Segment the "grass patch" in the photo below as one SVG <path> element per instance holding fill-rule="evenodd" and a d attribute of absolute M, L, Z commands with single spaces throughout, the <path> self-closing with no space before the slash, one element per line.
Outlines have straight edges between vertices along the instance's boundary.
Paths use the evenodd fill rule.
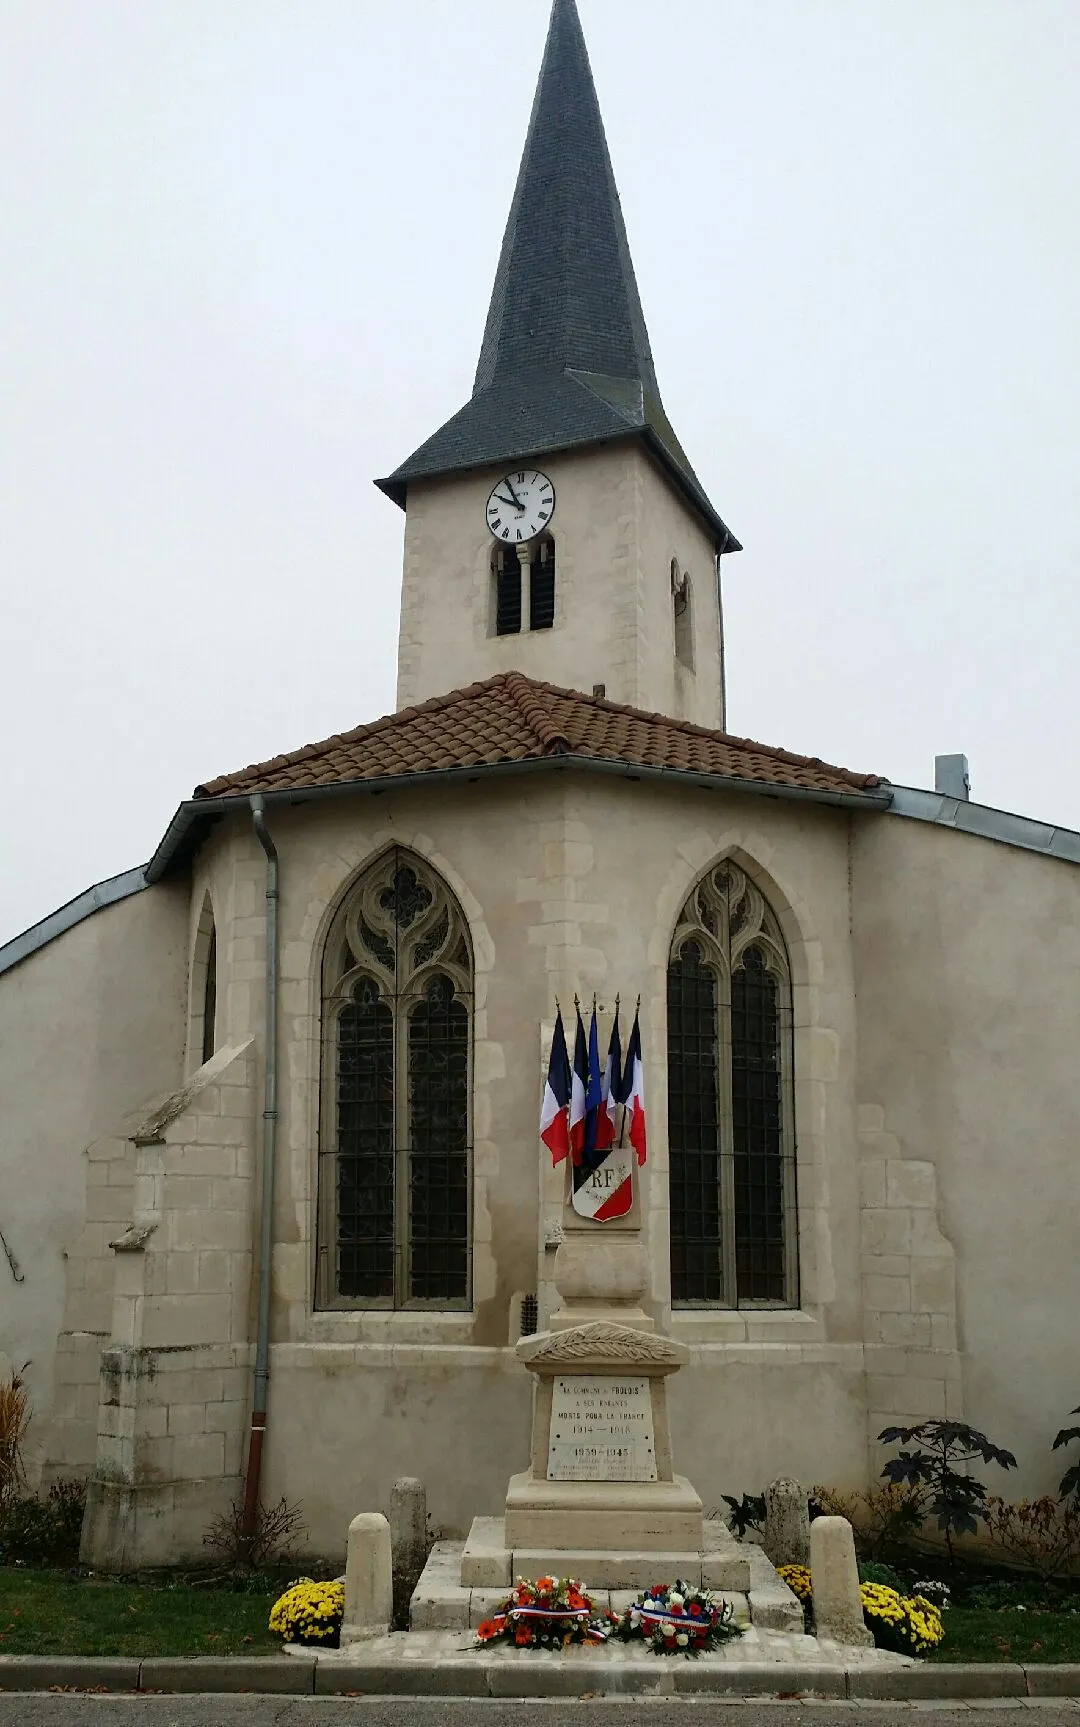
<path fill-rule="evenodd" d="M 0 1655 L 70 1655 L 148 1657 L 159 1656 L 260 1655 L 279 1650 L 280 1640 L 270 1635 L 267 1626 L 273 1595 L 235 1593 L 227 1590 L 140 1584 L 72 1577 L 62 1573 L 0 1567 Z"/>
<path fill-rule="evenodd" d="M 1051 1662 L 1080 1662 L 1080 1613 L 1013 1609 L 998 1610 L 953 1606 L 944 1614 L 945 1640 L 927 1660 L 943 1662 L 1008 1662 L 1021 1664 Z"/>

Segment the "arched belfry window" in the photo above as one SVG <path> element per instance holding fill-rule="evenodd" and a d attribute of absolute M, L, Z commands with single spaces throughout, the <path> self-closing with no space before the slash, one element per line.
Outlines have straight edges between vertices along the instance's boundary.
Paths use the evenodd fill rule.
<path fill-rule="evenodd" d="M 733 863 L 726 860 L 701 880 L 682 909 L 673 939 L 668 970 L 668 1083 L 671 1291 L 674 1306 L 797 1306 L 798 1292 L 792 1065 L 791 983 L 786 949 L 777 919 L 757 886 Z"/>
<path fill-rule="evenodd" d="M 322 1305 L 394 1308 L 462 1308 L 469 1304 L 471 1193 L 471 1071 L 473 972 L 468 930 L 460 907 L 438 875 L 413 855 L 396 848 L 379 859 L 355 885 L 331 925 L 323 962 L 323 1055 L 320 1160 L 319 1300 Z"/>
<path fill-rule="evenodd" d="M 555 541 L 551 534 L 542 534 L 530 543 L 519 546 L 497 542 L 492 549 L 492 581 L 494 633 L 499 636 L 521 633 L 524 625 L 530 632 L 553 628 L 555 613 Z"/>
<path fill-rule="evenodd" d="M 674 643 L 676 660 L 690 671 L 694 671 L 693 594 L 690 575 L 681 571 L 677 559 L 673 558 L 670 566 L 673 613 Z"/>

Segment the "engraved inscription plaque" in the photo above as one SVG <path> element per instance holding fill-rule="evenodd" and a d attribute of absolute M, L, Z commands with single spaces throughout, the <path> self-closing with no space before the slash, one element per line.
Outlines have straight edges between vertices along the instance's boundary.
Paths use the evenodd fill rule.
<path fill-rule="evenodd" d="M 650 1386 L 648 1377 L 590 1377 L 576 1376 L 554 1378 L 548 1468 L 548 1479 L 591 1481 L 656 1481 L 657 1475 Z"/>

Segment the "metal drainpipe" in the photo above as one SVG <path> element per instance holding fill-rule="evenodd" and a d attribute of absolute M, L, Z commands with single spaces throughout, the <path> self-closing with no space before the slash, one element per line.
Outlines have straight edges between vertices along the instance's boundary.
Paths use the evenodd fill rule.
<path fill-rule="evenodd" d="M 265 824 L 263 796 L 254 794 L 249 800 L 254 829 L 266 857 L 266 941 L 265 1074 L 262 1155 L 261 1216 L 257 1329 L 250 1436 L 242 1524 L 244 1536 L 253 1535 L 258 1517 L 262 1456 L 267 1420 L 271 1287 L 278 1086 L 277 1060 L 278 994 L 278 931 L 279 871 L 277 850 Z"/>

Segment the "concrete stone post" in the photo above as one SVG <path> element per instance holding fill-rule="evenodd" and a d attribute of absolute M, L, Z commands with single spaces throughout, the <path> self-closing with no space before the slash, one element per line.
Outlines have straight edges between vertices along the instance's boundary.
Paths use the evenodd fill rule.
<path fill-rule="evenodd" d="M 425 1485 L 417 1478 L 400 1478 L 394 1483 L 391 1492 L 389 1517 L 392 1558 L 394 1625 L 402 1629 L 407 1628 L 409 1603 L 427 1559 L 427 1510 Z"/>
<path fill-rule="evenodd" d="M 386 1517 L 377 1513 L 362 1513 L 353 1519 L 348 1530 L 344 1614 L 340 1640 L 342 1646 L 388 1634 L 393 1610 L 392 1572 L 390 1526 Z"/>
<path fill-rule="evenodd" d="M 768 1485 L 765 1491 L 766 1519 L 763 1546 L 774 1566 L 791 1564 L 805 1566 L 810 1563 L 810 1526 L 807 1490 L 797 1481 L 790 1478 L 779 1478 Z"/>
<path fill-rule="evenodd" d="M 810 1560 L 812 1579 L 815 1627 L 817 1637 L 848 1645 L 867 1646 L 873 1645 L 873 1637 L 864 1620 L 860 1596 L 857 1562 L 851 1524 L 842 1517 L 827 1516 L 815 1519 L 810 1528 Z"/>

